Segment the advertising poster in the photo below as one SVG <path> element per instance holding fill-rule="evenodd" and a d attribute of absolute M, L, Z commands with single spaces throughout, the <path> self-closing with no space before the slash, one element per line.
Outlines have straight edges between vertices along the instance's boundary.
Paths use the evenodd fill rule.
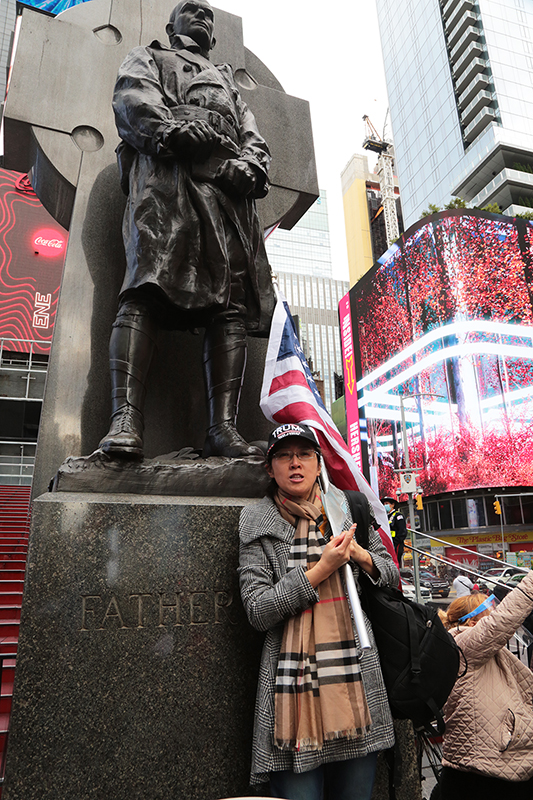
<path fill-rule="evenodd" d="M 348 425 L 347 426 L 348 445 L 351 455 L 353 456 L 359 470 L 363 471 L 363 462 L 359 421 L 357 389 L 355 376 L 356 370 L 354 360 L 353 337 L 349 295 L 347 294 L 342 299 L 339 305 L 339 314 L 345 395 L 345 400 Z"/>
<path fill-rule="evenodd" d="M 403 467 L 404 457 L 400 425 L 400 396 L 403 396 L 411 467 L 419 469 L 417 481 L 425 495 L 484 487 L 525 486 L 533 484 L 533 224 L 529 221 L 480 212 L 459 210 L 440 213 L 411 227 L 350 292 L 354 346 L 358 352 L 356 380 L 361 404 L 366 419 L 370 463 L 378 466 L 380 493 L 395 493 L 399 480 L 394 470 Z M 473 499 L 468 507 L 469 525 L 475 525 L 476 507 Z"/>
<path fill-rule="evenodd" d="M 56 223 L 37 198 L 26 176 L 0 168 L 0 342 L 5 349 L 18 352 L 28 352 L 32 340 L 34 353 L 49 353 L 68 238 L 67 232 Z"/>

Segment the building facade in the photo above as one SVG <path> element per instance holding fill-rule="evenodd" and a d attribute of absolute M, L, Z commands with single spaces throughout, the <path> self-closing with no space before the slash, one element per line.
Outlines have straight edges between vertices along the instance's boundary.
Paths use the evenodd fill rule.
<path fill-rule="evenodd" d="M 291 230 L 276 229 L 266 240 L 266 247 L 270 262 L 274 271 L 300 275 L 312 275 L 318 277 L 331 278 L 332 270 L 327 200 L 326 191 L 321 191 L 318 199 Z"/>
<path fill-rule="evenodd" d="M 496 203 L 503 213 L 511 216 L 530 211 L 533 205 L 533 133 L 530 125 L 533 114 L 533 0 L 407 0 L 400 4 L 391 0 L 376 0 L 403 210 L 406 228 L 415 222 L 430 203 L 443 207 L 454 196 L 462 197 L 470 206 L 483 207 Z"/>
<path fill-rule="evenodd" d="M 17 13 L 17 5 L 16 0 L 3 0 L 0 4 L 0 94 L 3 105 L 5 96 L 8 73 L 12 50 Z"/>
<path fill-rule="evenodd" d="M 338 304 L 349 288 L 348 282 L 332 279 L 332 268 L 326 191 L 321 191 L 318 199 L 291 231 L 277 229 L 266 239 L 266 248 L 273 273 L 277 276 L 280 289 L 287 299 L 293 315 L 298 321 L 302 346 L 312 369 L 323 383 L 323 398 L 328 411 L 336 398 L 335 385 L 335 374 L 342 375 L 338 314 Z"/>
<path fill-rule="evenodd" d="M 0 484 L 31 484 L 32 472 L 50 348 L 57 310 L 59 292 L 68 235 L 43 207 L 32 189 L 26 176 L 0 168 Z"/>
<path fill-rule="evenodd" d="M 378 174 L 369 170 L 367 155 L 354 154 L 342 172 L 341 177 L 349 269 L 349 280 L 351 287 L 365 274 L 388 248 L 381 191 Z M 400 233 L 404 231 L 397 178 L 395 179 L 396 209 Z"/>

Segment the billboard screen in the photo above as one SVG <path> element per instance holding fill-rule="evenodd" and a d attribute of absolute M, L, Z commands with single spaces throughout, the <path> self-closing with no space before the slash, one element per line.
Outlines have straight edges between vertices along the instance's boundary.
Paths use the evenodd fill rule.
<path fill-rule="evenodd" d="M 21 0 L 21 5 L 25 5 L 56 15 L 72 7 L 87 1 L 89 0 Z"/>
<path fill-rule="evenodd" d="M 6 350 L 28 351 L 29 343 L 13 340 L 32 340 L 38 343 L 32 347 L 34 352 L 47 353 L 50 348 L 68 236 L 66 231 L 56 223 L 37 198 L 26 177 L 18 173 L 0 169 L 0 337 Z"/>
<path fill-rule="evenodd" d="M 480 212 L 443 211 L 411 227 L 350 292 L 360 418 L 366 418 L 366 452 L 370 467 L 377 468 L 381 493 L 392 493 L 400 484 L 395 470 L 405 465 L 400 419 L 402 397 L 411 466 L 419 470 L 417 483 L 426 495 L 473 488 L 533 485 L 533 222 Z"/>
<path fill-rule="evenodd" d="M 347 436 L 349 449 L 356 462 L 358 468 L 363 471 L 363 459 L 362 455 L 357 396 L 357 391 L 355 377 L 355 366 L 353 350 L 353 338 L 349 298 L 346 294 L 339 305 L 339 317 L 343 355 L 344 396 L 347 413 L 351 423 L 347 426 Z"/>

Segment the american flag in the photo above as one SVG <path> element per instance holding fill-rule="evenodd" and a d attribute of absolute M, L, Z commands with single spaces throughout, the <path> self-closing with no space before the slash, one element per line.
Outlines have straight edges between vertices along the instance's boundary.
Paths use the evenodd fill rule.
<path fill-rule="evenodd" d="M 278 298 L 273 317 L 266 358 L 260 404 L 262 411 L 268 419 L 279 424 L 290 423 L 305 423 L 314 429 L 317 435 L 331 482 L 339 489 L 357 490 L 363 492 L 369 500 L 379 526 L 379 532 L 385 546 L 396 562 L 396 557 L 391 537 L 387 514 L 379 499 L 357 466 L 334 422 L 324 405 L 301 347 L 287 301 L 278 290 Z"/>

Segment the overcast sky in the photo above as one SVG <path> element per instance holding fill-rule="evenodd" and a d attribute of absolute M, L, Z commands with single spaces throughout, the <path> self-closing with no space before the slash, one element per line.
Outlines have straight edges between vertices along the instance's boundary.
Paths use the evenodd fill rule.
<path fill-rule="evenodd" d="M 381 135 L 388 107 L 376 13 L 374 0 L 335 0 L 330 4 L 321 0 L 212 0 L 214 6 L 243 17 L 244 44 L 257 55 L 275 75 L 287 93 L 306 99 L 310 102 L 320 189 L 327 189 L 332 245 L 333 277 L 348 280 L 348 275 L 340 174 L 354 152 L 363 153 L 364 124 L 361 116 L 367 114 Z M 371 169 L 375 165 L 370 153 Z"/>

